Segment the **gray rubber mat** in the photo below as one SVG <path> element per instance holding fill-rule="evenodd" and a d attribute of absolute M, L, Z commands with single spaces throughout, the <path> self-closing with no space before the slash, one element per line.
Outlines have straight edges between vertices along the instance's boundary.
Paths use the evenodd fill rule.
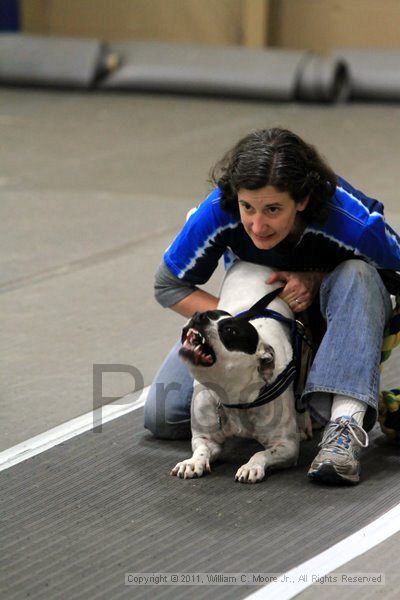
<path fill-rule="evenodd" d="M 263 99 L 274 101 L 327 101 L 344 100 L 347 96 L 347 71 L 343 62 L 335 58 L 328 60 L 303 50 L 275 49 L 247 49 L 240 47 L 217 47 L 195 44 L 179 44 L 145 41 L 115 43 L 110 46 L 111 51 L 122 58 L 122 66 L 104 80 L 100 86 L 105 89 L 126 90 L 137 90 L 234 96 Z"/>
<path fill-rule="evenodd" d="M 4 34 L 0 35 L 0 82 L 15 85 L 32 85 L 83 88 L 90 87 L 99 73 L 104 71 L 107 53 L 106 48 L 102 43 L 96 40 L 61 37 L 35 36 L 24 34 Z"/>
<path fill-rule="evenodd" d="M 104 425 L 102 433 L 86 433 L 10 469 L 0 473 L 2 540 L 2 562 L 1 597 L 9 600 L 23 598 L 151 598 L 177 598 L 210 598 L 242 598 L 255 591 L 256 586 L 145 586 L 125 587 L 125 573 L 193 572 L 212 573 L 218 572 L 277 573 L 285 571 L 314 556 L 368 523 L 398 503 L 400 455 L 398 447 L 389 445 L 378 429 L 372 433 L 370 446 L 363 455 L 363 484 L 353 488 L 337 488 L 312 484 L 306 478 L 307 468 L 316 451 L 317 439 L 303 443 L 297 468 L 274 473 L 261 484 L 247 485 L 233 482 L 237 467 L 247 459 L 257 446 L 254 442 L 232 440 L 226 446 L 222 460 L 214 465 L 212 474 L 197 480 L 181 480 L 168 475 L 172 465 L 189 455 L 190 443 L 185 441 L 158 441 L 142 429 L 143 409 Z"/>
<path fill-rule="evenodd" d="M 335 51 L 335 57 L 345 62 L 348 68 L 350 92 L 352 98 L 360 100 L 389 101 L 398 101 L 400 98 L 400 50 L 396 49 L 392 50 L 379 49 L 376 48 L 372 49 L 346 49 Z"/>

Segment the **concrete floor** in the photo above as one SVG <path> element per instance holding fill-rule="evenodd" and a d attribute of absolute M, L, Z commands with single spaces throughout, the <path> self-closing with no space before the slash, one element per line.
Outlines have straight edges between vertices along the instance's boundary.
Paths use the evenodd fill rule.
<path fill-rule="evenodd" d="M 383 200 L 393 223 L 400 225 L 397 184 L 400 137 L 400 110 L 399 106 L 363 105 L 322 106 L 202 99 L 162 96 L 42 91 L 3 89 L 0 93 L 0 134 L 2 138 L 0 168 L 1 203 L 0 274 L 3 370 L 1 396 L 1 446 L 2 450 L 67 420 L 92 410 L 92 370 L 95 363 L 124 363 L 139 368 L 147 385 L 167 350 L 178 334 L 183 320 L 155 303 L 152 293 L 153 275 L 164 250 L 183 222 L 187 210 L 203 199 L 209 188 L 207 180 L 210 167 L 237 138 L 253 128 L 276 125 L 290 127 L 317 145 L 338 172 L 369 194 Z M 133 383 L 129 375 L 104 376 L 104 396 L 119 396 L 131 391 Z"/>
<path fill-rule="evenodd" d="M 132 94 L 88 93 L 2 89 L 0 93 L 0 183 L 1 193 L 0 278 L 1 350 L 2 358 L 0 440 L 0 451 L 92 409 L 92 379 L 93 363 L 130 364 L 139 369 L 147 386 L 161 361 L 179 333 L 184 319 L 157 306 L 152 294 L 153 274 L 165 249 L 181 225 L 189 208 L 201 201 L 210 188 L 207 180 L 210 167 L 236 139 L 254 128 L 277 125 L 289 127 L 319 147 L 334 169 L 357 187 L 384 202 L 389 222 L 400 230 L 400 206 L 398 200 L 398 157 L 400 153 L 400 107 L 395 105 L 351 104 L 335 106 L 302 105 Z M 105 375 L 102 389 L 105 396 L 121 396 L 132 390 L 133 382 L 128 374 Z M 219 271 L 207 289 L 216 290 L 220 277 Z M 390 366 L 385 377 L 390 381 Z"/>

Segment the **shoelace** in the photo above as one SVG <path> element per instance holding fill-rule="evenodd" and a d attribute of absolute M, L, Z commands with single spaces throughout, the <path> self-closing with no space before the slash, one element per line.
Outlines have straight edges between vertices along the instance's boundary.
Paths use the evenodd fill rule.
<path fill-rule="evenodd" d="M 369 442 L 368 435 L 364 429 L 353 420 L 352 424 L 350 419 L 342 418 L 338 421 L 333 421 L 328 427 L 324 434 L 319 446 L 326 448 L 333 447 L 338 454 L 347 454 L 352 438 L 362 447 L 367 447 Z M 358 437 L 357 432 L 365 440 L 363 441 Z"/>

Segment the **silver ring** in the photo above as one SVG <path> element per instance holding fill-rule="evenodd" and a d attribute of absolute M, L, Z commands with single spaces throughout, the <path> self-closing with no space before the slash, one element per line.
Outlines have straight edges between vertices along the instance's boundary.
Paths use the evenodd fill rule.
<path fill-rule="evenodd" d="M 302 302 L 298 299 L 295 299 L 295 302 L 299 304 Z"/>

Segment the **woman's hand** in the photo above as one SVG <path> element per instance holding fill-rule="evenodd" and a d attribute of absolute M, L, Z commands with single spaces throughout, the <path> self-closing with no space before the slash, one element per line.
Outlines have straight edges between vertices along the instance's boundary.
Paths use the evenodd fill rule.
<path fill-rule="evenodd" d="M 294 313 L 301 312 L 309 308 L 318 292 L 323 278 L 326 273 L 322 272 L 291 272 L 282 271 L 271 274 L 265 283 L 270 284 L 280 281 L 285 284 L 284 289 L 280 296 L 289 306 Z"/>

